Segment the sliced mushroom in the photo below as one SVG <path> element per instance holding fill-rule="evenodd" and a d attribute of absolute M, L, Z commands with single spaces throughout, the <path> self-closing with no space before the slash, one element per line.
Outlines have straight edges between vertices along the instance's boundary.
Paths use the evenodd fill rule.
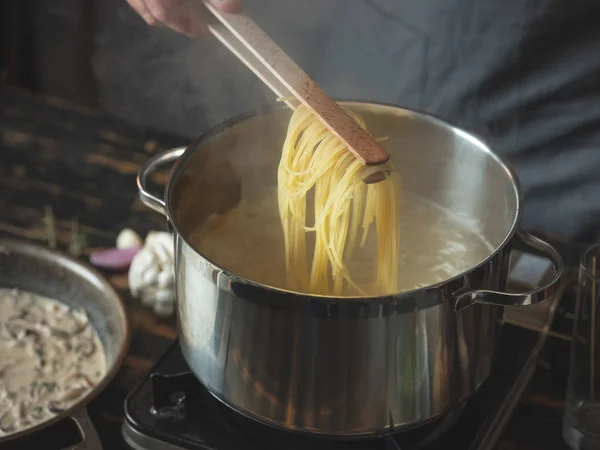
<path fill-rule="evenodd" d="M 94 354 L 96 350 L 96 346 L 93 339 L 83 339 L 75 346 L 75 352 L 85 358 L 89 358 Z"/>
<path fill-rule="evenodd" d="M 78 323 L 79 327 L 82 331 L 89 325 L 89 319 L 85 311 L 81 310 L 74 310 L 72 313 L 75 321 Z"/>
<path fill-rule="evenodd" d="M 40 406 L 34 406 L 31 410 L 31 415 L 35 420 L 42 418 L 44 415 L 44 409 Z"/>
<path fill-rule="evenodd" d="M 27 415 L 28 405 L 24 402 L 26 401 L 20 401 L 17 408 L 17 414 L 18 419 L 22 419 L 26 417 Z"/>
<path fill-rule="evenodd" d="M 66 339 L 54 339 L 51 341 L 56 348 L 57 348 L 60 353 L 66 354 L 72 350 L 72 345 L 70 340 Z"/>
<path fill-rule="evenodd" d="M 67 385 L 76 386 L 82 386 L 86 388 L 91 388 L 93 385 L 92 381 L 90 380 L 88 376 L 80 372 L 79 372 L 72 375 L 68 378 L 67 379 L 65 384 Z"/>
<path fill-rule="evenodd" d="M 0 416 L 0 430 L 3 432 L 8 433 L 12 431 L 16 428 L 17 424 L 17 419 L 14 414 L 10 409 L 3 412 Z"/>
<path fill-rule="evenodd" d="M 64 411 L 69 407 L 71 403 L 78 399 L 87 392 L 88 388 L 83 386 L 71 389 L 57 399 L 50 402 L 49 403 L 48 407 L 50 411 L 55 413 Z"/>
<path fill-rule="evenodd" d="M 79 331 L 80 327 L 72 315 L 66 315 L 53 322 L 49 324 L 51 331 L 52 335 L 59 338 L 67 338 L 74 335 Z"/>
<path fill-rule="evenodd" d="M 44 317 L 46 313 L 41 305 L 36 303 L 32 303 L 31 305 L 26 308 L 21 308 L 21 315 L 20 319 L 33 324 L 38 323 L 40 319 Z"/>
<path fill-rule="evenodd" d="M 34 296 L 27 292 L 23 292 L 15 289 L 12 293 L 14 299 L 19 308 L 26 309 L 33 305 L 35 302 Z"/>
<path fill-rule="evenodd" d="M 56 401 L 50 401 L 48 404 L 48 410 L 52 413 L 53 413 L 57 414 L 63 412 L 66 408 Z"/>
<path fill-rule="evenodd" d="M 30 398 L 34 400 L 37 398 L 38 394 L 38 385 L 37 381 L 33 381 L 30 386 L 29 393 Z"/>
<path fill-rule="evenodd" d="M 9 391 L 5 390 L 7 389 L 3 387 L 1 388 L 0 389 L 0 402 L 5 403 L 7 403 L 7 401 L 9 398 Z"/>
<path fill-rule="evenodd" d="M 12 340 L 20 340 L 24 337 L 25 333 L 25 329 L 24 329 L 22 324 L 16 319 L 6 322 L 5 327 L 8 334 Z"/>
<path fill-rule="evenodd" d="M 8 331 L 8 330 L 5 324 L 0 324 L 0 338 L 4 339 L 5 340 L 9 340 L 9 342 L 12 338 L 12 337 Z"/>

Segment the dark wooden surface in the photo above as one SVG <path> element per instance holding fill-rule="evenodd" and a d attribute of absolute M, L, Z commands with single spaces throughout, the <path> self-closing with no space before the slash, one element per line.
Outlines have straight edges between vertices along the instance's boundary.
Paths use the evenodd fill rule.
<path fill-rule="evenodd" d="M 164 218 L 143 207 L 137 198 L 135 177 L 140 165 L 150 156 L 173 146 L 185 144 L 180 139 L 143 131 L 105 117 L 97 112 L 53 98 L 41 98 L 21 91 L 0 89 L 0 233 L 43 242 L 45 234 L 42 222 L 44 206 L 51 205 L 57 220 L 59 246 L 65 248 L 69 243 L 71 222 L 76 217 L 87 238 L 87 251 L 113 245 L 117 232 L 125 227 L 134 228 L 143 235 L 151 229 L 165 229 Z M 133 327 L 133 336 L 130 349 L 124 365 L 112 384 L 90 404 L 89 411 L 107 450 L 126 449 L 120 433 L 125 395 L 141 377 L 147 373 L 155 359 L 161 355 L 176 335 L 174 320 L 160 320 L 128 295 L 125 275 L 106 275 L 124 297 Z M 561 421 L 567 370 L 568 343 L 550 338 L 545 351 L 546 356 L 504 433 L 499 449 L 546 450 L 566 449 L 561 437 Z M 156 178 L 157 185 L 164 181 L 164 175 Z"/>

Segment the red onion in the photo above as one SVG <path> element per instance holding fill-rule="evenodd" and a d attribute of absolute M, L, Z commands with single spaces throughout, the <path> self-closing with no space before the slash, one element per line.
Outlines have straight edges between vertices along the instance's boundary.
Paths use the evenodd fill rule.
<path fill-rule="evenodd" d="M 140 248 L 137 247 L 123 249 L 113 248 L 92 253 L 90 256 L 90 262 L 95 266 L 102 269 L 116 271 L 124 271 L 128 269 L 134 256 L 139 252 Z"/>

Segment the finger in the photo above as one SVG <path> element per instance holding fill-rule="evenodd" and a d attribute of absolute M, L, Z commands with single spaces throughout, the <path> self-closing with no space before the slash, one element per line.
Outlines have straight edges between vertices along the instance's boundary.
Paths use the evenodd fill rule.
<path fill-rule="evenodd" d="M 150 12 L 146 6 L 145 0 L 126 0 L 132 9 L 139 15 L 140 15 L 145 22 L 150 25 L 157 25 L 156 19 Z"/>
<path fill-rule="evenodd" d="M 242 0 L 208 0 L 214 7 L 220 10 L 225 12 L 236 13 L 241 12 L 242 8 Z"/>
<path fill-rule="evenodd" d="M 128 0 L 134 2 L 142 2 L 144 14 L 142 16 L 146 22 L 152 25 L 165 25 L 173 29 L 178 32 L 194 38 L 199 37 L 204 37 L 208 35 L 207 20 L 207 13 L 201 1 L 195 0 Z"/>

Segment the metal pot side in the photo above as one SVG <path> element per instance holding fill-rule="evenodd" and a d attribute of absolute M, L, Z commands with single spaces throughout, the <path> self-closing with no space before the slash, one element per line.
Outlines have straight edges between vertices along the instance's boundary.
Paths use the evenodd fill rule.
<path fill-rule="evenodd" d="M 536 303 L 552 296 L 560 284 L 562 258 L 549 244 L 517 229 L 520 216 L 520 195 L 517 180 L 505 164 L 481 140 L 434 117 L 392 106 L 353 102 L 346 104 L 362 114 L 374 136 L 390 136 L 386 147 L 402 177 L 403 188 L 476 220 L 495 250 L 483 261 L 453 279 L 426 288 L 384 297 L 360 298 L 311 296 L 261 285 L 228 272 L 196 251 L 187 238 L 193 227 L 224 205 L 232 205 L 250 189 L 255 193 L 276 187 L 276 168 L 289 114 L 278 109 L 241 116 L 211 131 L 186 150 L 178 148 L 150 160 L 139 173 L 138 184 L 143 202 L 166 215 L 174 232 L 180 342 L 185 359 L 201 382 L 218 398 L 237 411 L 268 424 L 298 432 L 341 437 L 372 436 L 420 424 L 447 413 L 475 392 L 489 374 L 499 338 L 503 306 L 521 306 Z M 505 293 L 511 248 L 520 247 L 546 256 L 555 266 L 555 275 L 549 283 L 529 292 Z M 159 165 L 176 160 L 162 201 L 147 191 L 148 178 Z M 198 192 L 210 192 L 198 199 Z M 254 140 L 262 139 L 257 150 Z"/>

